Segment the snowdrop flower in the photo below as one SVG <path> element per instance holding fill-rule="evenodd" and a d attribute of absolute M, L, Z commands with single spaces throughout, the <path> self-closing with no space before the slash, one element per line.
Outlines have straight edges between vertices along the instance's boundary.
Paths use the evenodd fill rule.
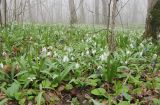
<path fill-rule="evenodd" d="M 94 41 L 93 46 L 96 46 L 98 44 L 95 42 Z"/>
<path fill-rule="evenodd" d="M 74 57 L 72 55 L 71 60 L 74 60 Z"/>
<path fill-rule="evenodd" d="M 83 53 L 82 51 L 81 56 L 84 56 L 84 52 Z"/>
<path fill-rule="evenodd" d="M 0 63 L 0 68 L 4 69 L 2 68 L 4 67 L 3 63 Z"/>
<path fill-rule="evenodd" d="M 131 53 L 128 49 L 126 52 L 127 56 L 128 55 Z"/>
<path fill-rule="evenodd" d="M 89 50 L 87 50 L 86 53 L 86 55 L 89 55 Z"/>
<path fill-rule="evenodd" d="M 100 70 L 104 67 L 101 66 L 98 66 L 97 69 Z"/>
<path fill-rule="evenodd" d="M 47 53 L 47 51 L 46 47 L 43 47 L 42 49 L 42 53 L 45 54 Z"/>
<path fill-rule="evenodd" d="M 58 56 L 58 55 L 56 51 L 54 53 L 55 58 L 56 57 Z"/>
<path fill-rule="evenodd" d="M 48 49 L 51 50 L 54 48 L 51 46 L 49 46 Z"/>
<path fill-rule="evenodd" d="M 2 53 L 2 56 L 6 57 L 7 55 L 7 54 L 4 50 Z"/>
<path fill-rule="evenodd" d="M 35 77 L 28 77 L 28 80 L 31 81 L 35 80 L 37 78 Z"/>
<path fill-rule="evenodd" d="M 68 56 L 64 56 L 63 58 L 63 62 L 69 62 L 69 60 Z"/>
<path fill-rule="evenodd" d="M 50 52 L 47 52 L 47 56 L 50 56 L 48 57 L 52 56 L 52 52 L 48 51 Z"/>
<path fill-rule="evenodd" d="M 80 66 L 80 64 L 78 63 L 77 64 L 76 62 L 75 67 L 77 70 Z"/>
<path fill-rule="evenodd" d="M 141 57 L 143 55 L 143 51 L 141 51 L 140 54 Z"/>
<path fill-rule="evenodd" d="M 143 49 L 144 47 L 144 46 L 141 42 L 140 45 Z"/>
<path fill-rule="evenodd" d="M 102 61 L 106 61 L 109 55 L 109 53 L 104 52 L 100 57 L 101 62 Z"/>
<path fill-rule="evenodd" d="M 134 48 L 134 46 L 131 42 L 130 47 L 133 48 Z"/>
<path fill-rule="evenodd" d="M 96 50 L 94 49 L 92 49 L 92 54 L 95 54 L 96 52 Z"/>

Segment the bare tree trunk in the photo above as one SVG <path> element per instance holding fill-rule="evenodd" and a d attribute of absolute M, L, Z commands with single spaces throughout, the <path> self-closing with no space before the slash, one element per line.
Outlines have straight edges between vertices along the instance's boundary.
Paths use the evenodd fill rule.
<path fill-rule="evenodd" d="M 4 24 L 6 27 L 7 23 L 7 0 L 4 0 L 4 17 L 5 21 L 4 19 Z"/>
<path fill-rule="evenodd" d="M 14 21 L 17 21 L 17 0 L 14 0 L 14 10 L 13 11 Z"/>
<path fill-rule="evenodd" d="M 152 37 L 153 40 L 156 41 L 158 37 L 158 33 L 160 30 L 160 1 L 158 0 L 148 0 L 148 8 L 146 22 L 144 36 L 145 38 Z"/>
<path fill-rule="evenodd" d="M 32 11 L 31 7 L 32 9 L 31 4 L 31 0 L 28 0 L 28 8 L 29 12 L 30 22 L 33 22 L 33 19 Z"/>
<path fill-rule="evenodd" d="M 112 12 L 112 16 L 111 29 L 111 34 L 109 36 L 109 50 L 112 55 L 113 53 L 116 49 L 116 41 L 115 28 L 115 23 L 116 17 L 117 13 L 116 15 L 117 11 L 116 13 L 117 9 L 117 0 L 113 0 Z"/>
<path fill-rule="evenodd" d="M 99 24 L 99 0 L 95 0 L 95 23 L 98 24 Z"/>
<path fill-rule="evenodd" d="M 84 0 L 81 0 L 80 3 L 80 23 L 85 23 L 85 18 L 84 5 Z"/>
<path fill-rule="evenodd" d="M 103 20 L 104 25 L 105 25 L 109 24 L 107 22 L 109 21 L 107 21 L 109 17 L 110 16 L 106 16 L 108 15 L 107 6 L 107 0 L 102 0 L 102 7 L 103 17 L 102 21 Z"/>
<path fill-rule="evenodd" d="M 77 15 L 75 7 L 74 0 L 69 0 L 69 4 L 70 16 L 70 23 L 71 25 L 77 23 L 78 22 Z"/>
<path fill-rule="evenodd" d="M 0 10 L 0 24 L 2 27 L 2 16 L 1 7 Z M 0 0 L 0 8 L 1 6 L 2 1 Z"/>

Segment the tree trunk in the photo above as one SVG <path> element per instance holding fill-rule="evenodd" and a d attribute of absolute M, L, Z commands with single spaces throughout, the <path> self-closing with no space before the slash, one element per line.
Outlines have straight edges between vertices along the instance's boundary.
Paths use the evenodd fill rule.
<path fill-rule="evenodd" d="M 75 7 L 74 0 L 69 0 L 69 4 L 70 16 L 70 23 L 71 25 L 77 23 L 78 22 L 77 15 Z"/>
<path fill-rule="evenodd" d="M 81 0 L 80 3 L 80 23 L 85 23 L 85 18 L 84 5 L 84 0 Z"/>
<path fill-rule="evenodd" d="M 108 5 L 107 0 L 102 0 L 102 7 L 103 17 L 102 21 L 103 20 L 104 25 L 107 25 L 108 23 L 108 21 L 107 21 L 109 17 L 108 15 L 107 6 L 108 6 L 107 3 Z"/>
<path fill-rule="evenodd" d="M 98 24 L 99 24 L 99 0 L 95 0 L 95 23 Z"/>
<path fill-rule="evenodd" d="M 0 10 L 0 24 L 2 27 L 2 18 L 1 7 Z M 1 0 L 0 0 L 0 7 L 2 2 Z"/>
<path fill-rule="evenodd" d="M 28 8 L 29 12 L 30 22 L 33 22 L 34 21 L 32 13 L 32 11 L 31 7 L 32 9 L 31 4 L 31 0 L 28 0 Z"/>
<path fill-rule="evenodd" d="M 148 0 L 148 8 L 146 22 L 144 36 L 145 38 L 152 37 L 152 39 L 154 42 L 157 41 L 158 35 L 160 31 L 160 0 Z"/>
<path fill-rule="evenodd" d="M 109 36 L 109 50 L 112 55 L 116 49 L 116 41 L 115 28 L 115 23 L 116 17 L 117 13 L 116 15 L 117 11 L 116 13 L 117 7 L 117 0 L 113 0 L 112 12 L 112 16 L 111 29 L 111 34 Z"/>
<path fill-rule="evenodd" d="M 13 11 L 14 21 L 17 21 L 17 0 L 12 1 L 14 2 L 14 7 Z"/>

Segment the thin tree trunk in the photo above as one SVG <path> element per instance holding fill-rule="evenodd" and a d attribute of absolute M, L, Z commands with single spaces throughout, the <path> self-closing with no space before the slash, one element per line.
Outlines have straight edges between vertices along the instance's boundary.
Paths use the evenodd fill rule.
<path fill-rule="evenodd" d="M 29 12 L 30 22 L 33 22 L 33 19 L 32 11 L 31 7 L 32 9 L 31 4 L 31 0 L 28 0 L 28 6 Z"/>
<path fill-rule="evenodd" d="M 84 0 L 81 0 L 80 3 L 80 23 L 85 23 L 85 18 L 84 5 Z"/>
<path fill-rule="evenodd" d="M 74 0 L 69 0 L 69 4 L 70 16 L 70 23 L 71 25 L 77 23 L 78 22 L 77 15 L 75 7 Z"/>
<path fill-rule="evenodd" d="M 14 21 L 17 21 L 17 0 L 14 0 L 14 10 L 13 11 Z"/>
<path fill-rule="evenodd" d="M 111 34 L 109 36 L 109 50 L 112 55 L 116 49 L 116 40 L 115 27 L 116 14 L 117 12 L 116 13 L 117 7 L 117 0 L 113 0 L 112 12 L 112 16 L 111 29 Z"/>
<path fill-rule="evenodd" d="M 2 27 L 2 18 L 1 7 L 0 10 L 0 24 Z M 0 7 L 2 2 L 1 0 L 0 0 Z"/>
<path fill-rule="evenodd" d="M 99 24 L 99 0 L 95 0 L 95 23 L 98 24 Z"/>
<path fill-rule="evenodd" d="M 109 21 L 107 21 L 109 17 L 106 15 L 108 15 L 107 6 L 107 0 L 102 0 L 102 7 L 103 17 L 102 21 L 103 20 L 104 25 L 105 25 L 109 24 L 107 22 Z"/>
<path fill-rule="evenodd" d="M 4 23 L 6 27 L 7 24 L 7 0 L 4 0 L 4 19 L 5 17 Z"/>

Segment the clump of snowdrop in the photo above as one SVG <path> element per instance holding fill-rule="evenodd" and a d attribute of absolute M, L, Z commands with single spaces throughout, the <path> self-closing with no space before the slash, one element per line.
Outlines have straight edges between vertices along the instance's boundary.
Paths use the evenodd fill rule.
<path fill-rule="evenodd" d="M 69 62 L 69 57 L 65 55 L 62 60 L 64 62 Z"/>
<path fill-rule="evenodd" d="M 110 52 L 107 53 L 105 52 L 98 58 L 102 61 L 106 61 L 108 59 L 109 53 Z"/>

